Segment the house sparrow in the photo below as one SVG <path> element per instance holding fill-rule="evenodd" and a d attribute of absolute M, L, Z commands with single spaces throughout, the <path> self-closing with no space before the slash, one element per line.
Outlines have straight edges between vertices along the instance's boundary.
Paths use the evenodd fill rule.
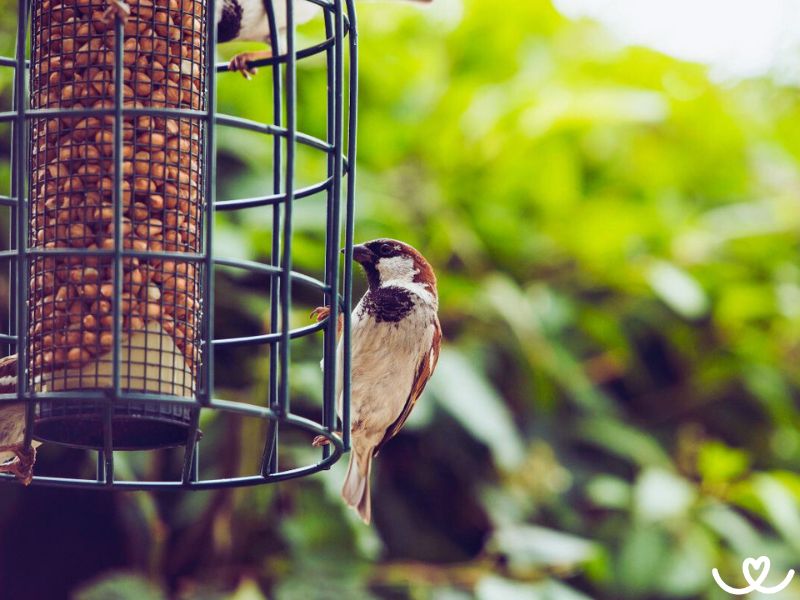
<path fill-rule="evenodd" d="M 14 474 L 19 481 L 26 485 L 30 484 L 32 477 L 32 470 L 36 457 L 36 448 L 41 443 L 34 441 L 29 449 L 23 446 L 25 430 L 26 406 L 22 403 L 0 403 L 0 472 Z M 15 393 L 17 381 L 17 358 L 15 354 L 0 359 L 0 393 Z"/>
<path fill-rule="evenodd" d="M 215 4 L 215 23 L 217 27 L 217 42 L 222 43 L 235 40 L 246 41 L 254 41 L 270 43 L 270 33 L 266 2 L 273 1 L 275 21 L 280 33 L 280 46 L 285 47 L 286 43 L 285 37 L 287 25 L 286 0 L 218 0 Z M 248 79 L 257 72 L 256 68 L 248 66 L 249 62 L 269 58 L 273 55 L 271 49 L 259 51 L 245 52 L 237 55 L 229 62 L 229 70 L 239 72 Z M 311 20 L 320 10 L 320 6 L 306 0 L 295 0 L 294 19 L 296 25 L 301 25 Z M 107 23 L 112 23 L 117 16 L 125 23 L 130 14 L 130 6 L 123 0 L 108 0 L 108 5 L 104 13 L 104 18 Z M 410 0 L 417 2 L 430 2 L 433 0 Z"/>
<path fill-rule="evenodd" d="M 372 519 L 369 483 L 372 459 L 379 451 L 403 426 L 436 366 L 440 349 L 441 329 L 437 315 L 438 301 L 435 273 L 420 252 L 405 243 L 390 239 L 379 239 L 353 247 L 353 257 L 365 270 L 369 287 L 352 313 L 351 362 L 351 432 L 352 450 L 342 492 L 344 501 L 355 510 L 366 524 Z M 329 307 L 320 307 L 312 313 L 320 321 L 329 315 Z M 337 382 L 337 396 L 341 418 L 341 376 Z M 315 445 L 325 444 L 327 440 L 322 435 L 314 440 Z M 341 343 L 338 350 L 341 365 Z"/>
<path fill-rule="evenodd" d="M 222 43 L 236 40 L 270 42 L 268 16 L 266 5 L 269 0 L 216 0 L 214 22 L 217 27 L 217 42 Z M 124 0 L 107 0 L 107 6 L 103 14 L 104 21 L 108 24 L 112 24 L 118 16 L 125 24 L 131 13 L 130 5 Z M 319 6 L 306 0 L 294 0 L 295 4 L 294 18 L 297 25 L 301 25 L 312 19 L 320 10 Z M 270 51 L 244 53 L 234 58 L 229 67 L 233 70 L 242 71 L 246 76 L 255 70 L 246 67 L 247 61 L 271 57 Z M 284 45 L 287 18 L 286 11 L 286 0 L 272 0 L 276 22 Z M 415 0 L 428 2 L 432 0 Z"/>
<path fill-rule="evenodd" d="M 251 41 L 270 43 L 270 32 L 266 4 L 269 0 L 218 0 L 216 5 L 217 41 L 221 43 L 234 40 Z M 269 58 L 273 55 L 271 49 L 242 53 L 235 56 L 229 63 L 229 71 L 239 71 L 247 80 L 256 73 L 256 68 L 247 66 L 249 62 Z M 286 0 L 272 0 L 276 25 L 280 32 L 279 47 L 285 48 L 287 23 Z M 295 0 L 294 21 L 297 26 L 309 21 L 320 11 L 320 7 L 306 0 Z M 433 0 L 410 0 L 417 2 L 429 2 Z"/>

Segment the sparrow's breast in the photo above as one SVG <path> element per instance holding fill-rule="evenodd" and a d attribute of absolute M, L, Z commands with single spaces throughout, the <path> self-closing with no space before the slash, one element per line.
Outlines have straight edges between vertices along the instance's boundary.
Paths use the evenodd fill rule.
<path fill-rule="evenodd" d="M 368 294 L 354 311 L 352 342 L 352 367 L 351 416 L 354 437 L 360 436 L 371 445 L 379 443 L 388 428 L 401 413 L 408 399 L 421 360 L 428 360 L 434 333 L 435 308 L 424 302 L 413 294 L 401 294 L 383 306 Z"/>

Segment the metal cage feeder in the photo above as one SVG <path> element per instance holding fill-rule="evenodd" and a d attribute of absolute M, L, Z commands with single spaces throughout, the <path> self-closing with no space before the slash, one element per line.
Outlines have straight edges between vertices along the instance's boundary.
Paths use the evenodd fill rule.
<path fill-rule="evenodd" d="M 297 48 L 293 0 L 265 2 L 271 31 L 278 31 L 274 4 L 286 2 L 286 36 L 270 35 L 272 57 L 257 62 L 272 85 L 272 123 L 216 113 L 216 75 L 229 69 L 213 62 L 216 48 L 215 0 L 133 0 L 131 18 L 104 25 L 99 13 L 107 0 L 19 0 L 15 58 L 0 58 L 0 66 L 14 70 L 13 107 L 0 118 L 12 126 L 11 194 L 0 201 L 8 209 L 10 249 L 1 254 L 8 264 L 11 295 L 8 333 L 0 339 L 16 355 L 16 390 L 0 394 L 0 410 L 15 403 L 25 407 L 25 448 L 35 441 L 96 451 L 95 478 L 33 476 L 34 485 L 136 489 L 200 489 L 261 484 L 305 475 L 330 467 L 349 447 L 349 361 L 357 72 L 355 13 L 352 0 L 300 0 L 318 6 L 324 20 L 325 39 L 309 47 Z M 199 464 L 202 411 L 219 411 L 267 421 L 257 472 L 221 479 L 202 479 Z M 271 193 L 255 198 L 216 200 L 216 127 L 248 130 L 272 139 Z M 217 267 L 239 269 L 268 278 L 269 331 L 246 337 L 214 338 L 214 274 Z M 214 396 L 214 349 L 224 346 L 268 346 L 269 393 L 261 404 L 226 401 Z M 213 253 L 215 213 L 255 208 L 269 212 L 272 222 L 271 256 L 268 263 L 224 258 Z M 326 200 L 324 277 L 319 280 L 292 270 L 292 217 L 294 201 L 318 194 Z M 321 334 L 323 349 L 323 386 L 319 420 L 293 414 L 290 394 L 291 340 Z M 324 140 L 297 130 L 297 63 L 316 54 L 325 58 L 327 93 L 327 132 Z M 125 479 L 114 473 L 114 451 L 151 449 L 183 446 L 180 476 L 170 480 Z M 279 431 L 287 426 L 329 439 L 316 463 L 286 468 L 279 459 Z M 292 286 L 309 287 L 332 309 L 328 320 L 291 329 Z M 327 165 L 324 179 L 298 189 L 295 168 L 298 143 L 322 155 Z M 343 435 L 337 434 L 336 372 L 343 372 Z M 341 313 L 343 353 L 337 358 L 337 320 Z"/>

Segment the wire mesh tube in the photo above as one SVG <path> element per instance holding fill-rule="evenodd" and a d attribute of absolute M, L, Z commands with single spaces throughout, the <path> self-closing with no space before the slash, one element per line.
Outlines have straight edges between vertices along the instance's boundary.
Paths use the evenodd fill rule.
<path fill-rule="evenodd" d="M 205 110 L 205 4 L 195 0 L 141 0 L 130 2 L 131 14 L 124 26 L 104 17 L 107 0 L 33 0 L 31 36 L 31 109 L 58 109 L 35 114 L 30 127 L 31 176 L 30 183 L 28 387 L 33 392 L 109 391 L 106 395 L 70 393 L 38 403 L 34 433 L 40 438 L 84 447 L 103 447 L 103 407 L 113 401 L 113 446 L 118 449 L 152 448 L 184 443 L 191 420 L 189 405 L 169 402 L 177 397 L 194 398 L 200 357 L 202 254 L 204 201 L 203 146 L 205 124 L 199 111 Z"/>

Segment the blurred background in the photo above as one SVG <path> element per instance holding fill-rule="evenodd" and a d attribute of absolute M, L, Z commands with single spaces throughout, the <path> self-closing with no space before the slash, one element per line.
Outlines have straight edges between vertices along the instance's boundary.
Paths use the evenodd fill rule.
<path fill-rule="evenodd" d="M 676 2 L 620 0 L 437 0 L 427 8 L 380 1 L 359 4 L 361 79 L 356 240 L 396 237 L 417 246 L 437 269 L 444 340 L 439 368 L 404 431 L 383 450 L 373 473 L 374 527 L 364 527 L 337 497 L 345 466 L 307 478 L 259 488 L 178 494 L 84 492 L 5 485 L 0 496 L 0 597 L 18 599 L 234 599 L 539 600 L 725 598 L 709 574 L 717 566 L 729 584 L 743 586 L 741 560 L 767 554 L 774 565 L 768 584 L 778 583 L 800 554 L 800 369 L 800 237 L 800 123 L 798 7 L 789 0 Z M 219 198 L 241 197 L 270 190 L 270 141 L 220 131 Z M 261 282 L 221 272 L 216 328 L 228 336 L 262 331 L 268 316 Z M 223 477 L 252 468 L 261 425 L 235 421 L 206 424 L 209 468 Z M 253 211 L 217 222 L 219 254 L 265 260 L 270 252 L 270 217 Z M 265 353 L 217 354 L 220 397 L 263 404 Z M 263 69 L 252 82 L 229 74 L 218 80 L 221 111 L 269 120 L 270 74 Z M 325 199 L 312 198 L 297 205 L 295 255 L 298 270 L 321 276 Z M 324 61 L 313 59 L 299 65 L 300 127 L 311 134 L 325 135 Z M 300 410 L 319 406 L 321 340 L 301 340 L 294 349 L 293 393 Z M 36 469 L 45 474 L 87 462 L 80 453 L 45 448 Z M 134 456 L 120 459 L 121 468 L 159 473 L 167 459 Z M 310 154 L 299 161 L 299 181 L 317 181 L 325 162 Z M 316 457 L 303 437 L 285 457 L 301 465 Z M 296 325 L 307 323 L 308 310 L 322 299 L 298 295 Z M 301 29 L 303 44 L 318 40 L 322 27 L 314 22 Z M 0 28 L 3 49 L 13 47 L 13 18 Z M 799 582 L 773 598 L 800 597 Z M 11 83 L 5 74 L 0 92 L 8 103 Z M 246 47 L 220 48 L 221 59 Z"/>

